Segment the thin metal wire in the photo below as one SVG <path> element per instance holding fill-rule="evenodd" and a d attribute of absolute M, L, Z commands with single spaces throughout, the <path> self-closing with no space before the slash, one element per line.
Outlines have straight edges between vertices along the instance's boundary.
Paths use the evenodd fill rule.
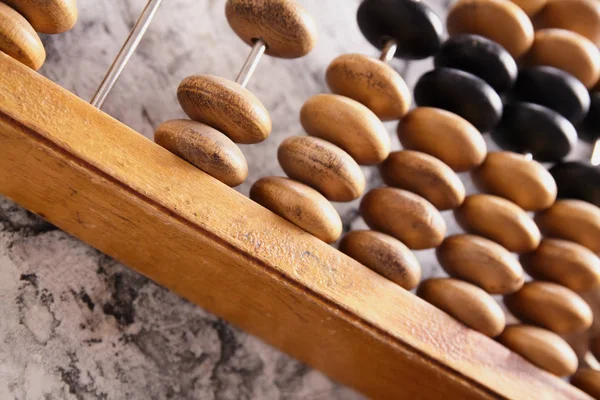
<path fill-rule="evenodd" d="M 110 92 L 142 39 L 163 0 L 149 0 L 125 42 L 116 57 L 90 103 L 97 108 L 101 108 Z"/>
<path fill-rule="evenodd" d="M 388 62 L 394 57 L 398 47 L 398 45 L 396 41 L 392 39 L 389 39 L 385 44 L 382 50 L 382 52 L 380 56 L 380 60 L 387 63 Z"/>
<path fill-rule="evenodd" d="M 236 79 L 236 83 L 240 84 L 242 87 L 246 87 L 257 67 L 263 54 L 265 53 L 267 47 L 265 43 L 262 39 L 258 39 L 254 44 L 251 51 L 238 75 Z"/>
<path fill-rule="evenodd" d="M 591 160 L 591 164 L 594 166 L 599 166 L 600 164 L 600 139 L 597 139 L 593 148 L 593 150 Z"/>

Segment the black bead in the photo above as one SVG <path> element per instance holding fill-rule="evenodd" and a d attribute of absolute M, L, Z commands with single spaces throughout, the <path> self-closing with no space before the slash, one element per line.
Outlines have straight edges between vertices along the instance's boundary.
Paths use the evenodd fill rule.
<path fill-rule="evenodd" d="M 557 184 L 559 198 L 576 199 L 586 201 L 600 207 L 600 167 L 595 167 L 589 164 L 578 162 L 564 162 L 556 165 L 549 170 Z"/>
<path fill-rule="evenodd" d="M 427 58 L 435 54 L 438 50 L 442 41 L 443 25 L 439 17 L 424 2 L 417 0 L 365 0 L 358 8 L 357 19 L 360 30 L 368 41 L 380 50 L 389 39 L 394 39 L 398 46 L 395 57 L 414 60 Z"/>
<path fill-rule="evenodd" d="M 589 142 L 594 142 L 600 138 L 600 92 L 592 92 L 590 95 L 591 99 L 591 103 L 590 108 L 582 126 L 579 132 L 582 139 Z"/>
<path fill-rule="evenodd" d="M 509 150 L 521 153 L 531 153 L 536 160 L 543 162 L 556 162 L 566 156 L 577 142 L 577 133 L 573 125 L 565 118 L 556 112 L 543 106 L 531 103 L 521 103 L 505 104 L 502 120 L 496 129 L 492 132 L 492 136 L 498 145 Z"/>
<path fill-rule="evenodd" d="M 439 68 L 428 72 L 421 77 L 414 88 L 414 97 L 418 106 L 441 108 L 454 113 L 464 118 L 482 132 L 486 132 L 492 130 L 501 118 L 503 107 L 500 97 L 485 81 L 470 73 L 450 68 Z"/>
<path fill-rule="evenodd" d="M 499 44 L 487 38 L 478 35 L 466 34 L 461 34 L 448 39 L 442 46 L 439 52 L 436 54 L 434 62 L 436 67 L 446 67 L 453 68 L 469 72 L 479 77 L 485 81 L 495 90 L 500 93 L 506 91 L 511 88 L 517 78 L 518 68 L 516 63 L 512 56 Z"/>

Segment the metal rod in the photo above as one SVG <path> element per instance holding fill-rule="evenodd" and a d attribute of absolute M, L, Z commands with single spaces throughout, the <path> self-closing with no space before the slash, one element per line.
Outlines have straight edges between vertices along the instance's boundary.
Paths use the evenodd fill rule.
<path fill-rule="evenodd" d="M 594 166 L 599 166 L 600 164 L 600 138 L 598 139 L 597 139 L 594 145 L 591 160 L 591 164 Z"/>
<path fill-rule="evenodd" d="M 394 57 L 398 46 L 396 41 L 392 39 L 389 39 L 385 44 L 382 50 L 382 52 L 380 56 L 380 60 L 387 63 L 388 62 Z"/>
<path fill-rule="evenodd" d="M 529 152 L 523 154 L 526 160 L 531 161 L 533 160 L 533 154 Z"/>
<path fill-rule="evenodd" d="M 96 92 L 90 103 L 97 108 L 101 108 L 110 92 L 139 44 L 163 0 L 149 0 L 125 42 L 119 52 L 114 61 Z"/>
<path fill-rule="evenodd" d="M 254 44 L 251 51 L 238 75 L 236 79 L 236 83 L 240 84 L 242 87 L 246 87 L 250 79 L 255 71 L 262 56 L 265 52 L 267 47 L 265 43 L 262 39 L 258 39 Z"/>

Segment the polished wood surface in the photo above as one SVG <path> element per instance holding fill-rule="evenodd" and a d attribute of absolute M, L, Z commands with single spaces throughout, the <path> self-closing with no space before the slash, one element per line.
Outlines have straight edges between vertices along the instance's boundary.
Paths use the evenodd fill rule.
<path fill-rule="evenodd" d="M 548 0 L 548 2 L 536 19 L 536 23 L 540 26 L 548 28 L 557 28 L 569 30 L 578 33 L 593 42 L 596 46 L 600 46 L 600 3 L 595 0 Z"/>
<path fill-rule="evenodd" d="M 38 35 L 28 21 L 15 10 L 2 2 L 0 2 L 0 51 L 16 59 L 34 70 L 38 70 L 43 64 L 46 57 L 46 53 L 43 45 Z"/>
<path fill-rule="evenodd" d="M 3 2 L 11 6 L 26 18 L 37 32 L 48 34 L 56 34 L 68 31 L 76 24 L 78 16 L 77 0 L 3 0 Z"/>

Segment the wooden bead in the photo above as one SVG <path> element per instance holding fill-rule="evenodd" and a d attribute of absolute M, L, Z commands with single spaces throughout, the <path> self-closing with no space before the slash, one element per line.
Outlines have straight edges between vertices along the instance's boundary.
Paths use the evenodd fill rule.
<path fill-rule="evenodd" d="M 504 298 L 504 302 L 511 313 L 524 322 L 541 326 L 560 334 L 567 334 L 582 331 L 591 327 L 593 316 L 590 307 L 578 294 L 563 286 L 549 282 L 534 281 L 526 283 L 521 290 Z"/>
<path fill-rule="evenodd" d="M 462 0 L 455 4 L 448 14 L 447 21 L 448 32 L 452 36 L 462 33 L 469 33 L 484 36 L 500 44 L 516 59 L 528 51 L 533 42 L 534 30 L 530 19 L 520 7 L 506 0 Z"/>
<path fill-rule="evenodd" d="M 447 237 L 442 244 L 437 248 L 436 253 L 439 263 L 450 276 L 473 283 L 491 294 L 510 294 L 520 289 L 524 283 L 524 274 L 523 269 L 517 259 L 504 248 L 496 243 L 484 238 L 473 235 L 462 234 Z"/>
<path fill-rule="evenodd" d="M 600 3 L 596 0 L 548 0 L 548 3 L 535 20 L 542 26 L 548 28 L 557 28 L 564 29 L 578 33 L 593 42 L 596 46 L 600 46 Z"/>
<path fill-rule="evenodd" d="M 600 76 L 600 52 L 594 44 L 586 38 L 574 32 L 561 29 L 544 29 L 536 32 L 533 45 L 527 57 L 527 63 L 531 65 L 546 65 L 558 68 L 571 74 L 583 83 L 587 88 L 591 88 L 597 83 Z"/>
<path fill-rule="evenodd" d="M 337 211 L 329 201 L 313 188 L 293 180 L 281 177 L 264 177 L 255 182 L 250 191 L 250 198 L 260 204 L 325 242 L 330 243 L 338 239 L 342 231 L 342 221 Z"/>
<path fill-rule="evenodd" d="M 324 140 L 318 138 L 302 136 L 294 136 L 283 141 L 278 150 L 278 160 L 285 173 L 291 178 L 307 184 L 317 189 L 328 199 L 332 201 L 347 202 L 358 198 L 363 192 L 366 184 L 364 175 L 361 169 L 348 153 L 336 146 Z"/>
<path fill-rule="evenodd" d="M 261 142 L 269 136 L 272 126 L 271 120 L 268 112 L 261 102 L 249 91 L 233 81 L 215 76 L 207 75 L 199 75 L 185 78 L 178 87 L 177 95 L 180 105 L 188 116 L 193 120 L 207 124 L 217 129 L 226 135 L 232 140 L 237 143 L 251 144 Z"/>
<path fill-rule="evenodd" d="M 469 327 L 490 337 L 494 337 L 500 334 L 503 330 L 505 326 L 505 317 L 503 311 L 495 300 L 487 293 L 481 289 L 469 283 L 454 279 L 448 278 L 436 278 L 423 281 L 418 289 L 417 293 L 421 298 L 449 314 Z"/>
<path fill-rule="evenodd" d="M 522 253 L 535 250 L 541 241 L 541 233 L 532 218 L 521 208 L 512 202 L 497 196 L 485 194 L 475 194 L 467 197 L 461 206 L 455 212 L 456 219 L 466 231 L 475 233 L 493 240 L 512 252 Z"/>
<path fill-rule="evenodd" d="M 498 341 L 508 348 L 539 367 L 553 374 L 561 377 L 573 374 L 576 370 L 578 365 L 578 358 L 574 351 L 568 343 L 558 335 L 548 330 L 532 326 L 519 324 L 507 326 L 502 334 L 498 337 Z"/>
<path fill-rule="evenodd" d="M 410 191 L 423 197 L 435 206 L 439 210 L 444 210 L 456 208 L 462 203 L 465 197 L 465 187 L 456 173 L 440 160 L 424 153 L 408 150 L 393 152 L 381 166 L 381 174 L 384 181 L 387 185 Z"/>
<path fill-rule="evenodd" d="M 548 0 L 510 0 L 517 5 L 530 17 L 534 16 L 541 11 L 546 4 Z"/>
<path fill-rule="evenodd" d="M 557 186 L 551 174 L 545 169 L 543 165 L 520 154 L 511 152 L 492 152 L 487 155 L 485 162 L 478 168 L 472 172 L 473 181 L 480 190 L 510 200 L 526 211 L 538 211 L 548 208 L 555 202 L 557 194 Z"/>
<path fill-rule="evenodd" d="M 596 399 L 600 399 L 600 371 L 595 370 L 588 368 L 581 368 L 572 376 L 570 380 L 571 384 L 580 389 L 591 396 Z"/>
<path fill-rule="evenodd" d="M 231 27 L 241 39 L 251 46 L 257 39 L 261 39 L 267 44 L 266 54 L 282 58 L 297 58 L 308 54 L 316 44 L 317 36 L 317 28 L 313 19 L 296 1 L 288 0 L 227 0 L 225 10 L 227 19 Z"/>
<path fill-rule="evenodd" d="M 600 254 L 600 209 L 593 205 L 583 201 L 577 200 L 559 200 L 550 208 L 535 215 L 535 220 L 541 231 L 545 236 L 563 239 L 573 241 L 586 247 L 596 254 Z"/>
<path fill-rule="evenodd" d="M 479 131 L 470 123 L 458 115 L 438 108 L 418 107 L 409 112 L 401 121 L 397 130 L 399 140 L 404 148 L 423 152 L 436 157 L 458 172 L 468 171 L 480 165 L 486 157 L 487 147 L 485 141 Z"/>
<path fill-rule="evenodd" d="M 0 2 L 0 51 L 6 54 L 32 69 L 37 70 L 43 65 L 46 55 L 44 47 L 39 37 L 28 21 L 16 11 L 4 3 Z"/>
<path fill-rule="evenodd" d="M 408 290 L 415 288 L 421 280 L 421 267 L 415 255 L 401 242 L 394 238 L 385 234 L 373 231 L 364 230 L 360 231 L 353 231 L 344 236 L 340 243 L 339 250 L 376 272 L 402 287 Z"/>
<path fill-rule="evenodd" d="M 412 102 L 412 94 L 402 77 L 391 67 L 382 61 L 359 54 L 346 54 L 335 58 L 326 70 L 326 82 L 333 93 L 351 98 L 365 105 L 381 119 L 385 121 L 401 119 L 408 111 Z"/>
<path fill-rule="evenodd" d="M 593 166 L 586 162 L 581 162 L 571 161 L 569 162 L 561 162 L 554 165 L 549 171 L 557 183 L 558 191 L 558 197 L 565 199 L 578 199 L 588 202 L 600 208 L 600 168 L 597 166 Z"/>
<path fill-rule="evenodd" d="M 577 243 L 560 239 L 554 239 L 544 238 L 536 251 L 522 255 L 520 259 L 527 272 L 535 279 L 552 281 L 567 287 L 576 292 L 584 292 L 600 286 L 600 259 L 592 251 Z"/>
<path fill-rule="evenodd" d="M 77 4 L 76 0 L 3 0 L 3 2 L 9 5 L 25 17 L 36 31 L 45 34 L 56 34 L 65 32 L 71 29 L 77 21 L 78 15 Z"/>
<path fill-rule="evenodd" d="M 306 101 L 301 109 L 300 120 L 304 129 L 308 135 L 321 138 L 335 144 L 350 154 L 357 163 L 366 165 L 379 163 L 386 159 L 390 152 L 391 142 L 388 131 L 378 117 L 364 105 L 348 97 L 331 94 L 319 94 Z"/>
<path fill-rule="evenodd" d="M 185 120 L 171 120 L 161 124 L 155 133 L 155 142 L 210 175 L 229 186 L 236 186 L 240 184 L 247 178 L 248 172 L 247 162 L 239 147 L 223 134 L 215 129 L 200 122 Z"/>
<path fill-rule="evenodd" d="M 440 213 L 431 203 L 419 196 L 408 191 L 386 187 L 370 190 L 363 198 L 360 205 L 360 212 L 367 225 L 371 228 L 392 235 L 412 249 L 423 249 L 436 247 L 442 242 L 446 232 L 446 225 Z"/>

